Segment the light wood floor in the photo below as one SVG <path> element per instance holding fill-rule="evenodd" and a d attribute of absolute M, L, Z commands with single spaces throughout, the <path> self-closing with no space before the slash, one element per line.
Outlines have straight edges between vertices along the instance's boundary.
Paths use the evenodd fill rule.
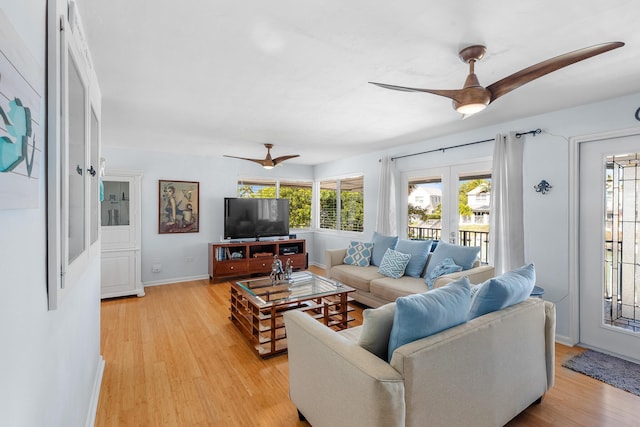
<path fill-rule="evenodd" d="M 212 284 L 207 280 L 189 282 L 145 288 L 146 296 L 104 300 L 101 306 L 101 352 L 106 362 L 95 426 L 309 426 L 299 421 L 295 407 L 288 398 L 288 370 L 286 354 L 263 360 L 258 357 L 241 334 L 228 319 L 229 284 L 225 282 Z M 531 407 L 510 422 L 510 426 L 640 426 L 640 398 L 628 393 L 562 367 L 563 361 L 584 350 L 556 344 L 556 385 L 546 394 L 542 403 Z M 361 323 L 361 306 L 355 312 L 356 324 Z M 349 390 L 336 390 L 347 398 Z"/>

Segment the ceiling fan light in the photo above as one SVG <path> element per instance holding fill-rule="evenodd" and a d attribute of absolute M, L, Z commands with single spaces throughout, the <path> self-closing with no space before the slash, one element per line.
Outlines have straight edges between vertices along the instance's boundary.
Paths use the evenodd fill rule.
<path fill-rule="evenodd" d="M 477 113 L 483 110 L 487 107 L 487 105 L 483 103 L 471 103 L 469 104 L 459 105 L 456 107 L 456 111 L 466 116 L 472 115 Z"/>
<path fill-rule="evenodd" d="M 273 169 L 274 166 L 272 165 L 263 165 L 263 168 L 267 170 L 269 170 Z"/>

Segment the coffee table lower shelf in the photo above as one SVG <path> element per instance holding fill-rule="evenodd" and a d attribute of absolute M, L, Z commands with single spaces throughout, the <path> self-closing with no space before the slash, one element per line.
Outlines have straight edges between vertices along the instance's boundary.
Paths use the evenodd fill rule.
<path fill-rule="evenodd" d="M 260 307 L 244 295 L 242 291 L 232 284 L 231 291 L 230 319 L 252 344 L 257 354 L 264 358 L 286 352 L 287 348 L 286 333 L 283 318 L 284 313 L 291 310 L 304 311 L 327 326 L 337 330 L 347 328 L 349 323 L 355 319 L 348 314 L 355 309 L 348 304 L 354 300 L 348 294 L 352 289 L 332 295 L 311 298 L 293 302 L 283 301 L 276 302 L 266 307 Z"/>

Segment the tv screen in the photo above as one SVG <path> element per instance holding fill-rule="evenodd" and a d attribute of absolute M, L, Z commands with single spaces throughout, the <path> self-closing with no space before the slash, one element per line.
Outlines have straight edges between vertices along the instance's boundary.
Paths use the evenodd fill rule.
<path fill-rule="evenodd" d="M 282 236 L 288 236 L 289 232 L 289 199 L 263 198 L 224 198 L 224 239 L 240 239 Z"/>

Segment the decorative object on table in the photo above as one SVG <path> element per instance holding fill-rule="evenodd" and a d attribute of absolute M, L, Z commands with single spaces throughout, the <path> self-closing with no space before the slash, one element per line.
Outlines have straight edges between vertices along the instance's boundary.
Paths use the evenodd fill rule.
<path fill-rule="evenodd" d="M 199 232 L 199 182 L 183 181 L 175 181 L 159 180 L 159 234 L 182 233 Z"/>
<path fill-rule="evenodd" d="M 271 269 L 270 278 L 273 285 L 284 278 L 284 273 L 282 263 L 277 254 L 273 256 L 273 260 Z"/>
<path fill-rule="evenodd" d="M 2 84 L 0 88 L 0 209 L 38 208 L 39 178 L 44 139 L 41 131 L 42 115 L 40 110 L 44 87 L 38 76 L 42 75 L 42 67 L 32 55 L 22 39 L 11 25 L 5 15 L 0 10 L 0 80 Z"/>
<path fill-rule="evenodd" d="M 273 148 L 273 144 L 267 143 L 263 145 L 267 148 L 267 154 L 265 159 L 256 159 L 224 155 L 224 157 L 234 158 L 238 159 L 251 161 L 262 165 L 264 169 L 271 169 L 279 164 L 284 161 L 289 159 L 299 157 L 299 155 L 288 155 L 282 156 L 272 159 L 270 152 L 270 149 Z"/>
<path fill-rule="evenodd" d="M 284 274 L 286 280 L 291 280 L 293 269 L 292 261 L 289 257 L 286 262 Z"/>
<path fill-rule="evenodd" d="M 636 395 L 640 397 L 640 365 L 626 360 L 592 350 L 585 350 L 587 351 L 573 357 L 562 365 L 565 367 Z"/>
<path fill-rule="evenodd" d="M 543 180 L 539 181 L 541 182 L 533 187 L 538 192 L 544 195 L 545 194 L 553 188 L 547 181 L 543 179 Z"/>
<path fill-rule="evenodd" d="M 459 52 L 459 58 L 464 62 L 469 64 L 469 73 L 462 89 L 452 90 L 422 89 L 371 82 L 370 83 L 388 89 L 411 92 L 424 92 L 450 98 L 453 102 L 454 109 L 465 116 L 471 115 L 481 111 L 498 98 L 529 82 L 569 65 L 606 52 L 624 46 L 623 42 L 609 42 L 584 48 L 560 55 L 521 70 L 502 79 L 486 87 L 482 87 L 474 70 L 475 62 L 483 58 L 486 52 L 486 47 L 481 45 L 474 45 L 466 47 Z"/>

